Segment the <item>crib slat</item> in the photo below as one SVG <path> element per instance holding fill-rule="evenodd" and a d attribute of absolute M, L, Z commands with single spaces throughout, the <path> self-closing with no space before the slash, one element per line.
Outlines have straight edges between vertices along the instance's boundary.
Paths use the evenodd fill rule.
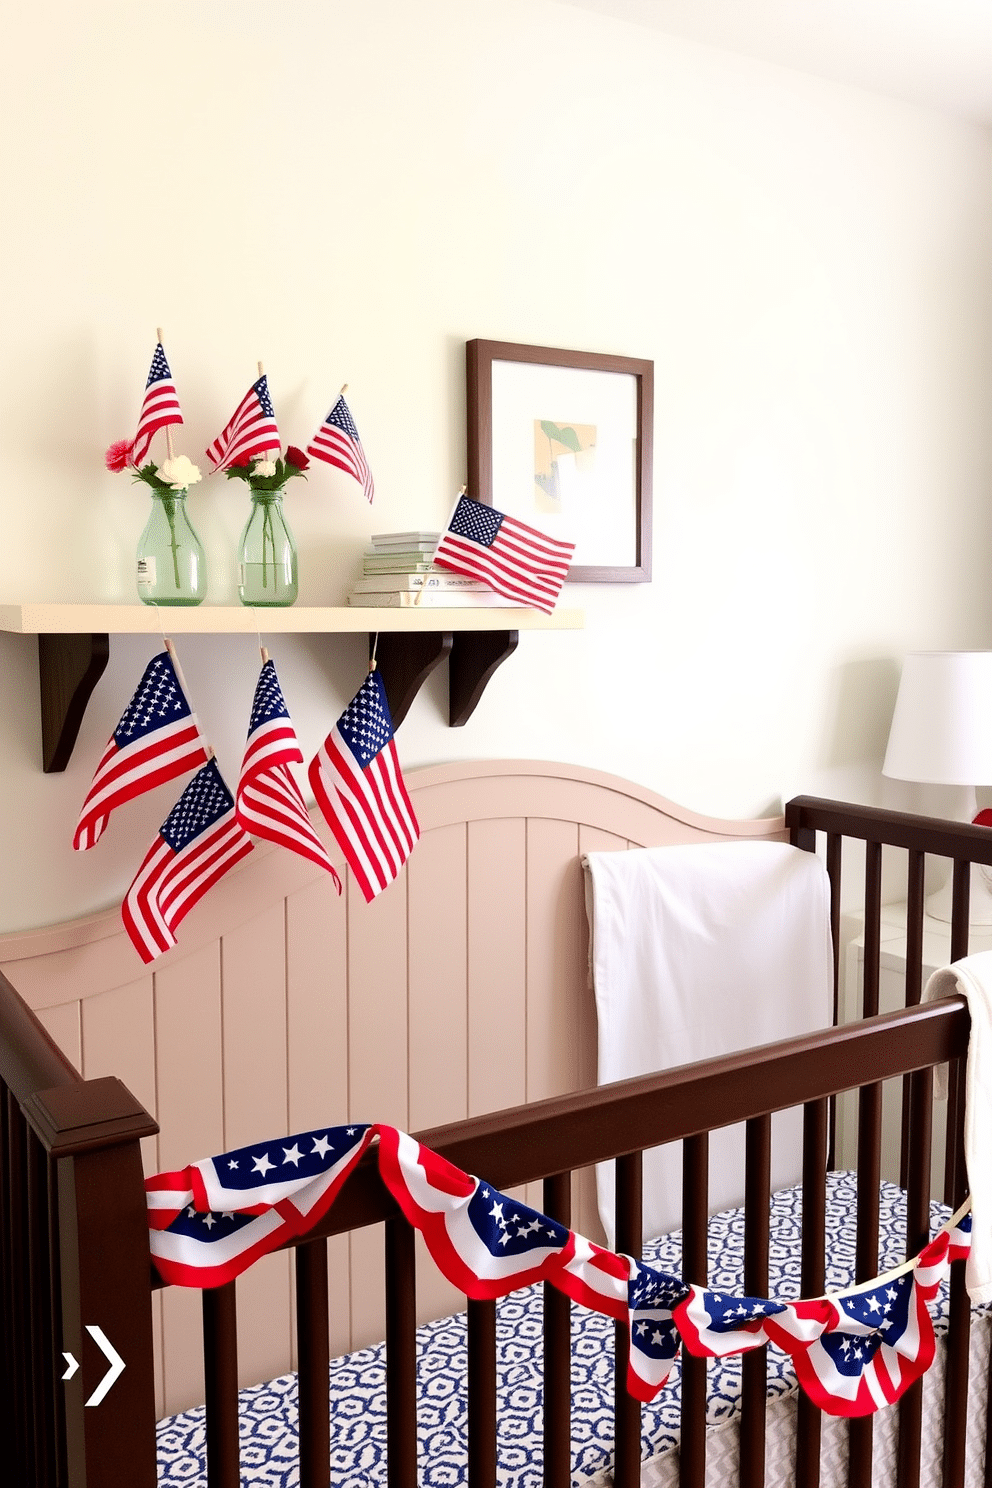
<path fill-rule="evenodd" d="M 58 1204 L 58 1185 L 56 1164 L 49 1161 L 47 1165 L 47 1176 L 49 1231 L 49 1308 L 52 1321 L 52 1360 L 60 1358 L 60 1341 L 63 1335 L 61 1301 L 62 1288 Z M 67 1447 L 65 1425 L 65 1396 L 61 1388 L 56 1388 L 54 1407 L 56 1425 L 54 1439 L 54 1488 L 63 1488 L 68 1482 Z"/>
<path fill-rule="evenodd" d="M 945 1408 L 943 1471 L 943 1488 L 962 1488 L 964 1480 L 968 1400 L 968 1383 L 971 1317 L 969 1300 L 965 1285 L 965 1261 L 955 1261 L 951 1267 Z M 963 1150 L 965 1059 L 956 1059 L 948 1067 L 949 1095 L 947 1111 L 948 1131 L 948 1167 L 953 1176 L 945 1193 L 946 1200 L 955 1208 L 961 1203 L 968 1189 Z M 959 887 L 955 878 L 955 895 Z M 965 877 L 965 893 L 969 884 Z"/>
<path fill-rule="evenodd" d="M 54 1406 L 56 1387 L 54 1361 L 60 1354 L 53 1334 L 49 1280 L 49 1243 L 50 1227 L 47 1155 L 34 1133 L 28 1129 L 25 1133 L 27 1143 L 26 1158 L 29 1276 L 33 1443 L 37 1475 L 39 1483 L 54 1483 L 56 1475 L 53 1457 L 56 1429 Z"/>
<path fill-rule="evenodd" d="M 404 1218 L 389 1219 L 385 1226 L 386 1355 L 388 1488 L 416 1488 L 417 1476 L 416 1325 L 415 1239 L 413 1230 Z"/>
<path fill-rule="evenodd" d="M 917 1255 L 929 1240 L 929 1200 L 931 1163 L 933 1079 L 932 1070 L 928 1068 L 907 1076 L 908 1093 L 907 1116 L 901 1166 L 908 1174 L 907 1195 L 906 1256 Z M 897 1480 L 898 1488 L 919 1488 L 922 1430 L 923 1379 L 912 1385 L 899 1402 L 899 1422 Z M 907 980 L 907 996 L 912 991 Z"/>
<path fill-rule="evenodd" d="M 329 1488 L 330 1471 L 329 1365 L 330 1357 L 328 1303 L 327 1240 L 320 1239 L 299 1246 L 295 1254 L 296 1276 L 296 1296 L 300 1462 L 300 1488 Z"/>
<path fill-rule="evenodd" d="M 950 960 L 954 961 L 963 958 L 968 953 L 971 867 L 969 860 L 955 859 L 953 864 L 952 883 L 952 906 Z"/>
<path fill-rule="evenodd" d="M 23 1167 L 24 1121 L 16 1101 L 9 1089 L 5 1094 L 3 1157 L 4 1161 L 5 1239 L 5 1323 L 9 1352 L 13 1367 L 6 1384 L 12 1411 L 14 1468 L 29 1482 L 30 1465 L 27 1429 L 29 1417 L 26 1391 L 30 1365 L 27 1355 L 25 1234 L 26 1224 L 25 1188 Z"/>
<path fill-rule="evenodd" d="M 683 1279 L 704 1286 L 708 1279 L 707 1239 L 708 1235 L 708 1133 L 703 1133 L 686 1139 L 683 1145 Z M 681 1406 L 680 1488 L 704 1488 L 706 1467 L 706 1407 L 707 1365 L 705 1359 L 690 1356 L 683 1349 L 681 1372 L 682 1399 Z"/>
<path fill-rule="evenodd" d="M 744 1286 L 745 1296 L 767 1297 L 769 1285 L 769 1240 L 771 1177 L 771 1117 L 766 1114 L 746 1122 L 745 1153 L 745 1221 Z M 742 1388 L 740 1454 L 740 1488 L 762 1488 L 765 1480 L 765 1442 L 767 1374 L 767 1347 L 749 1351 L 742 1359 Z"/>
<path fill-rule="evenodd" d="M 860 1088 L 858 1108 L 858 1207 L 856 1257 L 856 1277 L 858 1281 L 870 1279 L 877 1271 L 882 1095 L 881 1084 Z M 882 847 L 880 843 L 868 841 L 865 846 L 865 925 L 863 1017 L 873 1016 L 879 1012 Z M 851 1420 L 849 1431 L 849 1479 L 852 1484 L 871 1481 L 873 1429 L 871 1416 Z"/>
<path fill-rule="evenodd" d="M 800 1294 L 805 1297 L 821 1295 L 825 1286 L 826 1182 L 829 1106 L 825 1099 L 806 1103 L 803 1109 L 803 1171 L 801 1281 Z M 797 1488 L 818 1488 L 822 1414 L 802 1389 L 798 1395 L 796 1473 Z"/>
<path fill-rule="evenodd" d="M 615 1451 L 614 1480 L 615 1488 L 636 1488 L 640 1480 L 640 1450 L 641 1410 L 639 1402 L 630 1395 L 626 1388 L 629 1347 L 628 1327 L 618 1322 L 615 1327 Z M 616 1159 L 615 1200 L 615 1250 L 639 1258 L 641 1254 L 643 1168 L 642 1153 L 636 1152 Z"/>
<path fill-rule="evenodd" d="M 207 1488 L 240 1488 L 238 1410 L 237 1321 L 236 1282 L 203 1291 L 202 1299 L 207 1455 Z"/>
<path fill-rule="evenodd" d="M 922 993 L 924 888 L 925 854 L 912 850 L 908 856 L 905 995 L 904 1000 L 906 1007 L 919 1005 Z M 902 1081 L 902 1141 L 900 1159 L 900 1186 L 907 1189 L 910 1181 L 911 1140 L 910 1135 L 912 1075 L 905 1075 Z"/>
<path fill-rule="evenodd" d="M 547 1281 L 544 1286 L 544 1488 L 567 1488 L 571 1480 L 571 1413 L 570 1334 L 571 1306 L 568 1298 Z M 545 1214 L 566 1226 L 571 1225 L 571 1174 L 565 1173 L 544 1179 L 542 1203 Z"/>
<path fill-rule="evenodd" d="M 468 1403 L 468 1488 L 495 1488 L 497 1467 L 496 1438 L 497 1415 L 496 1408 L 496 1302 L 469 1300 L 467 1308 Z"/>
<path fill-rule="evenodd" d="M 858 1146 L 856 1280 L 867 1280 L 877 1274 L 879 1194 L 881 1155 L 882 1085 L 877 1083 L 860 1088 L 858 1103 Z M 865 927 L 863 1017 L 873 1016 L 879 1012 L 882 843 L 869 841 L 865 845 Z M 849 1430 L 849 1482 L 854 1483 L 871 1482 L 873 1424 L 870 1416 L 852 1419 Z"/>

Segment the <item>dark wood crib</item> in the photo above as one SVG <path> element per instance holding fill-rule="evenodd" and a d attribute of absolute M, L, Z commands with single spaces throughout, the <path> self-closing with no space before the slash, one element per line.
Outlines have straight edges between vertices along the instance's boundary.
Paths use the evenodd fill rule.
<path fill-rule="evenodd" d="M 962 998 L 919 1007 L 924 959 L 924 870 L 928 856 L 953 862 L 952 960 L 967 953 L 970 862 L 992 865 L 992 835 L 985 829 L 800 797 L 786 808 L 790 839 L 803 850 L 824 849 L 832 890 L 835 952 L 839 950 L 841 872 L 864 872 L 864 991 L 860 1018 L 818 1034 L 418 1132 L 425 1146 L 504 1189 L 542 1179 L 544 1212 L 569 1223 L 573 1174 L 600 1160 L 617 1160 L 616 1249 L 639 1254 L 641 1152 L 662 1142 L 684 1141 L 684 1272 L 687 1280 L 706 1282 L 707 1132 L 739 1120 L 747 1123 L 745 1285 L 753 1296 L 767 1294 L 771 1112 L 801 1106 L 804 1115 L 802 1293 L 817 1296 L 825 1285 L 825 1173 L 832 1160 L 834 1096 L 857 1091 L 858 1280 L 876 1275 L 883 1080 L 903 1078 L 901 1177 L 907 1192 L 907 1255 L 920 1250 L 929 1231 L 934 1066 L 951 1067 L 942 1198 L 955 1206 L 968 1192 L 963 1157 L 963 1093 L 970 1018 Z M 140 1141 L 157 1129 L 151 1117 L 115 1077 L 83 1081 L 6 979 L 0 978 L 0 1075 L 3 1081 L 0 1249 L 3 1346 L 0 1385 L 8 1482 L 31 1488 L 152 1488 L 156 1479 L 151 1293 L 159 1286 L 149 1262 Z M 322 1223 L 295 1246 L 301 1488 L 325 1488 L 329 1481 L 327 1236 L 385 1220 L 389 1481 L 410 1488 L 417 1484 L 415 1237 L 366 1158 Z M 237 1283 L 202 1293 L 210 1488 L 235 1488 L 238 1483 Z M 496 1482 L 495 1303 L 468 1304 L 469 1482 L 476 1488 Z M 544 1482 L 561 1488 L 570 1482 L 569 1302 L 549 1286 L 545 1289 Z M 943 1436 L 943 1483 L 949 1488 L 964 1484 L 970 1313 L 961 1262 L 953 1266 Z M 904 853 L 907 914 L 905 1009 L 878 1015 L 883 853 Z M 765 1349 L 744 1357 L 739 1476 L 744 1488 L 764 1483 Z M 702 1488 L 706 1465 L 705 1362 L 688 1357 L 683 1362 L 680 1482 Z M 640 1408 L 621 1385 L 616 1390 L 615 1483 L 628 1488 L 640 1481 Z M 899 1484 L 914 1488 L 920 1483 L 921 1381 L 899 1402 Z M 795 1482 L 818 1484 L 821 1414 L 800 1396 Z M 849 1424 L 849 1483 L 871 1484 L 873 1420 L 867 1416 Z M 90 1404 L 112 1366 L 102 1340 L 108 1340 L 125 1366 L 99 1403 Z M 617 1328 L 617 1378 L 626 1376 L 626 1331 Z"/>

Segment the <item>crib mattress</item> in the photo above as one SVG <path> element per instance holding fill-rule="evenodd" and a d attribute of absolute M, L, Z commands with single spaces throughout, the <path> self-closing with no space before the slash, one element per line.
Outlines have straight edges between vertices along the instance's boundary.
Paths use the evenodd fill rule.
<path fill-rule="evenodd" d="M 497 1303 L 500 1488 L 536 1488 L 541 1483 L 542 1417 L 543 1290 L 537 1285 L 514 1293 Z M 465 1481 L 467 1452 L 465 1315 L 460 1314 L 423 1325 L 418 1331 L 420 1472 L 423 1488 L 452 1488 Z M 380 1344 L 334 1360 L 330 1370 L 332 1480 L 338 1488 L 365 1488 L 386 1483 L 385 1346 Z M 604 1316 L 572 1306 L 572 1484 L 603 1488 L 610 1482 L 613 1436 L 613 1322 Z M 298 1484 L 296 1378 L 290 1374 L 240 1392 L 241 1482 L 256 1488 L 294 1488 Z M 707 1481 L 724 1488 L 734 1488 L 742 1362 L 739 1356 L 709 1363 Z M 674 1488 L 678 1478 L 680 1368 L 677 1363 L 661 1395 L 642 1409 L 642 1482 L 646 1488 Z M 770 1488 L 791 1481 L 798 1387 L 790 1356 L 768 1346 L 767 1482 Z M 206 1488 L 204 1412 L 202 1406 L 162 1420 L 158 1428 L 159 1488 Z M 769 1295 L 790 1299 L 800 1295 L 801 1190 L 790 1187 L 772 1198 Z M 828 1290 L 849 1286 L 854 1274 L 856 1199 L 855 1174 L 828 1175 Z M 709 1227 L 709 1280 L 714 1289 L 743 1290 L 744 1212 L 735 1208 L 712 1217 Z M 905 1195 L 896 1185 L 882 1183 L 880 1199 L 879 1271 L 897 1264 L 904 1257 Z M 943 1357 L 940 1349 L 925 1382 L 924 1460 L 940 1451 Z M 972 1418 L 983 1422 L 990 1326 L 987 1308 L 972 1331 Z M 896 1408 L 876 1414 L 876 1486 L 894 1480 Z M 846 1422 L 824 1417 L 824 1483 L 845 1481 Z M 676 1232 L 644 1245 L 644 1260 L 668 1272 L 681 1272 L 681 1234 Z M 946 1285 L 933 1306 L 938 1340 L 946 1327 Z M 969 1456 L 969 1479 L 982 1471 L 980 1444 Z M 932 1205 L 932 1232 L 948 1217 L 946 1209 Z"/>

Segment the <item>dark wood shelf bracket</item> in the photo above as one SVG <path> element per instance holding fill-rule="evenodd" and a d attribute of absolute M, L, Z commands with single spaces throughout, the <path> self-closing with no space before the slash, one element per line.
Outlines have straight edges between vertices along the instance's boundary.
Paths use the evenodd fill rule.
<path fill-rule="evenodd" d="M 447 656 L 449 662 L 449 727 L 461 727 L 469 719 L 497 667 L 511 654 L 518 644 L 518 631 L 482 632 L 434 632 L 380 633 L 376 654 L 382 674 L 394 727 L 398 727 L 405 717 L 416 695 L 429 676 Z M 375 638 L 370 635 L 370 657 Z"/>
<path fill-rule="evenodd" d="M 369 636 L 370 660 L 374 649 L 385 687 L 394 729 L 404 720 L 415 697 L 430 675 L 452 650 L 452 633 L 414 632 L 379 633 L 377 643 L 374 635 Z"/>
<path fill-rule="evenodd" d="M 466 631 L 455 634 L 449 661 L 449 727 L 459 727 L 465 724 L 477 705 L 492 675 L 517 647 L 519 636 L 517 631 Z"/>
<path fill-rule="evenodd" d="M 109 635 L 104 633 L 90 634 L 38 634 L 38 642 L 42 735 L 43 767 L 45 774 L 64 771 L 69 761 L 88 702 L 109 660 Z"/>

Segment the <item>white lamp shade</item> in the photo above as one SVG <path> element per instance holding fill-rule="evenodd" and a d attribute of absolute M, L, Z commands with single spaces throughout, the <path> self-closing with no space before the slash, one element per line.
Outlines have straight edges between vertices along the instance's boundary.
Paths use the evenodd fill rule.
<path fill-rule="evenodd" d="M 883 768 L 883 775 L 923 783 L 972 786 L 992 784 L 992 652 L 912 653 L 905 658 Z"/>

